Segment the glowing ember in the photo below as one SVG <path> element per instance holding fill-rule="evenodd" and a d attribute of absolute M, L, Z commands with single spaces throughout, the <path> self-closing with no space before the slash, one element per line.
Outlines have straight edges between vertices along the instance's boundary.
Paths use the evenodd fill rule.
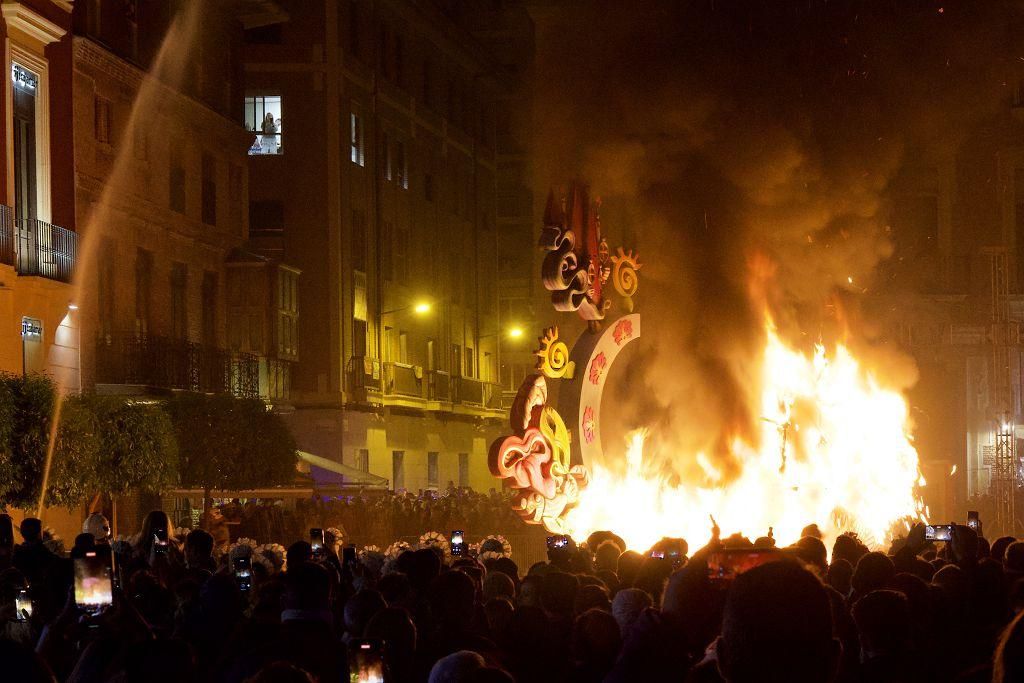
<path fill-rule="evenodd" d="M 878 548 L 890 538 L 894 525 L 925 514 L 917 490 L 924 482 L 909 431 L 908 407 L 901 393 L 884 387 L 840 344 L 830 358 L 819 344 L 813 359 L 784 345 L 769 322 L 761 376 L 761 441 L 757 448 L 738 440 L 731 449 L 742 471 L 728 482 L 712 459 L 699 452 L 693 458 L 704 474 L 703 481 L 685 481 L 676 487 L 646 469 L 643 456 L 644 432 L 629 435 L 625 471 L 615 471 L 602 463 L 591 463 L 591 483 L 567 521 L 575 539 L 582 540 L 593 530 L 610 529 L 621 535 L 633 550 L 644 550 L 664 536 L 683 536 L 694 550 L 710 538 L 709 514 L 714 515 L 724 536 L 739 531 L 752 540 L 773 528 L 778 545 L 796 542 L 804 525 L 817 523 L 829 548 L 834 537 L 847 530 L 856 531 L 867 545 Z"/>

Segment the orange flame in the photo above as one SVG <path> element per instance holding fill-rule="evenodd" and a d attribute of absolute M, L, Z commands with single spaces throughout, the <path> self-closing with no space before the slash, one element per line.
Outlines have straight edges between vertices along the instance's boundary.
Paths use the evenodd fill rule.
<path fill-rule="evenodd" d="M 786 346 L 769 320 L 761 373 L 761 439 L 757 448 L 736 439 L 731 450 L 741 468 L 738 476 L 724 483 L 715 462 L 702 452 L 693 457 L 705 476 L 702 482 L 685 481 L 674 486 L 645 466 L 643 450 L 646 433 L 640 430 L 629 435 L 624 474 L 598 463 L 590 463 L 592 481 L 567 519 L 573 536 L 580 541 L 594 530 L 609 529 L 621 535 L 632 549 L 644 550 L 665 536 L 685 538 L 694 549 L 710 540 L 709 514 L 714 516 L 725 535 L 740 531 L 751 539 L 767 534 L 771 526 L 779 546 L 797 541 L 804 525 L 817 523 L 828 547 L 840 533 L 854 530 L 869 547 L 883 547 L 895 530 L 926 513 L 918 491 L 924 484 L 910 430 L 908 405 L 899 391 L 885 387 L 873 373 L 864 369 L 847 347 L 839 344 L 830 356 L 820 344 L 812 357 Z"/>

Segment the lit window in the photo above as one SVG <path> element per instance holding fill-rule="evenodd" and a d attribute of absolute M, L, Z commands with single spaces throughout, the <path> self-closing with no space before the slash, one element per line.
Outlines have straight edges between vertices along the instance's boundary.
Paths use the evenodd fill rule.
<path fill-rule="evenodd" d="M 350 156 L 351 162 L 361 166 L 365 166 L 364 139 L 364 134 L 361 116 L 355 112 L 350 113 L 350 140 L 351 151 Z"/>
<path fill-rule="evenodd" d="M 255 133 L 249 149 L 249 155 L 271 155 L 283 153 L 282 100 L 281 96 L 246 96 L 245 101 L 245 126 L 248 131 Z"/>

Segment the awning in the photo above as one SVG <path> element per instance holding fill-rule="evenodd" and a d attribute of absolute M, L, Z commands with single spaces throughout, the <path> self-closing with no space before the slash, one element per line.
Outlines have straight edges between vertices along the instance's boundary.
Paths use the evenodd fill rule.
<path fill-rule="evenodd" d="M 301 460 L 308 464 L 315 486 L 319 487 L 342 486 L 356 486 L 380 488 L 386 489 L 388 485 L 388 479 L 323 457 L 299 450 L 297 452 Z"/>

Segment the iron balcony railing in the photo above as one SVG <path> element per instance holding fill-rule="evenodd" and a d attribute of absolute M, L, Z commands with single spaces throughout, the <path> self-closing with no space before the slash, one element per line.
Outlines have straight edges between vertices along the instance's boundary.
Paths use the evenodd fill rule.
<path fill-rule="evenodd" d="M 384 394 L 403 396 L 413 398 L 423 398 L 422 381 L 422 368 L 407 364 L 392 362 L 383 362 L 384 376 Z"/>
<path fill-rule="evenodd" d="M 453 378 L 454 396 L 456 401 L 463 404 L 496 409 L 501 409 L 501 386 L 496 384 L 477 379 L 460 376 Z"/>
<path fill-rule="evenodd" d="M 260 392 L 260 371 L 258 358 L 252 354 L 233 352 L 188 341 L 162 337 L 113 334 L 102 338 L 97 342 L 96 363 L 96 381 L 101 384 L 136 385 L 165 389 L 174 389 L 210 393 L 230 393 L 240 397 L 257 398 Z"/>
<path fill-rule="evenodd" d="M 35 218 L 15 219 L 11 208 L 0 204 L 0 263 L 15 266 L 17 274 L 41 276 L 59 282 L 71 282 L 77 255 L 77 233 Z"/>
<path fill-rule="evenodd" d="M 432 371 L 428 371 L 428 397 L 430 401 L 447 402 L 451 402 L 452 398 L 451 391 L 451 377 L 447 372 L 436 370 Z"/>

